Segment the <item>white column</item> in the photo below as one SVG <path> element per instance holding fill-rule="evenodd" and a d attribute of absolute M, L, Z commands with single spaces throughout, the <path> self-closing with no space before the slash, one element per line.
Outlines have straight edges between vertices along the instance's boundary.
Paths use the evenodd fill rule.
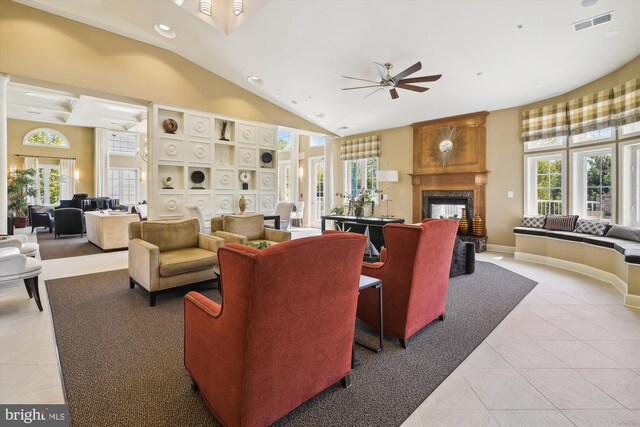
<path fill-rule="evenodd" d="M 325 171 L 324 176 L 325 182 L 324 186 L 325 194 L 325 210 L 324 208 L 325 215 L 329 215 L 333 207 L 334 199 L 334 160 L 333 155 L 334 139 L 328 136 L 325 138 Z"/>
<path fill-rule="evenodd" d="M 0 74 L 0 190 L 0 234 L 7 234 L 7 228 L 8 200 L 7 188 L 8 158 L 7 125 L 8 91 L 8 83 L 10 79 L 8 75 Z"/>

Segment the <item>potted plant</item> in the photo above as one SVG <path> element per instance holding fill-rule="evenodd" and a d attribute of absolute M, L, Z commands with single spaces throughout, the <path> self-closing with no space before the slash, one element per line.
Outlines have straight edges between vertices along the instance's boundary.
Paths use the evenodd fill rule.
<path fill-rule="evenodd" d="M 9 173 L 7 193 L 8 195 L 8 208 L 14 215 L 14 228 L 23 228 L 27 226 L 28 222 L 28 207 L 27 196 L 36 197 L 37 193 L 35 182 L 36 171 L 31 168 L 29 169 L 17 169 Z"/>
<path fill-rule="evenodd" d="M 364 208 L 367 203 L 373 203 L 374 198 L 374 194 L 379 192 L 378 190 L 364 189 L 360 188 L 355 196 L 345 193 L 338 193 L 335 195 L 339 196 L 348 201 L 349 209 L 354 211 L 349 213 L 361 218 L 364 214 Z"/>

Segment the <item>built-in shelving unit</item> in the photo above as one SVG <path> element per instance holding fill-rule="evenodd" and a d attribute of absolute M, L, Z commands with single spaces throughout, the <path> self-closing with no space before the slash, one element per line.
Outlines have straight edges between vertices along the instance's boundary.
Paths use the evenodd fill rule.
<path fill-rule="evenodd" d="M 150 136 L 148 181 L 149 215 L 151 219 L 182 218 L 185 204 L 194 204 L 199 206 L 207 219 L 213 216 L 238 212 L 239 198 L 244 195 L 246 203 L 246 212 L 260 212 L 273 214 L 277 200 L 277 164 L 276 125 L 245 121 L 204 112 L 156 104 L 149 106 Z M 244 189 L 239 174 L 246 170 L 250 177 L 248 189 Z M 192 181 L 193 173 L 205 178 L 200 184 Z M 168 176 L 172 179 L 170 185 L 166 185 Z M 270 162 L 263 161 L 270 158 Z"/>

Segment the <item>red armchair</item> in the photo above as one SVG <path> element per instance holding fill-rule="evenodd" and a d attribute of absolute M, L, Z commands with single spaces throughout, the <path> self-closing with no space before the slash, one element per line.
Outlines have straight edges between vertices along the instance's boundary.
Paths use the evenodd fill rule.
<path fill-rule="evenodd" d="M 421 225 L 387 224 L 383 229 L 386 247 L 381 254 L 381 263 L 362 263 L 361 274 L 378 278 L 383 281 L 383 310 L 384 332 L 399 338 L 402 347 L 406 349 L 406 340 L 436 318 L 444 319 L 445 305 L 454 240 L 457 232 L 458 222 L 454 220 L 436 220 L 425 222 Z M 371 289 L 362 290 L 359 298 L 357 315 L 363 321 L 374 327 L 379 328 L 378 301 L 377 291 Z"/>
<path fill-rule="evenodd" d="M 219 248 L 218 255 L 222 278 L 222 306 L 196 292 L 185 295 L 185 367 L 213 413 L 226 426 L 253 426 L 270 424 L 318 393 L 340 380 L 348 388 L 357 305 L 360 270 L 366 238 L 355 234 L 336 234 L 294 240 L 269 247 L 261 251 L 238 244 L 229 244 Z"/>

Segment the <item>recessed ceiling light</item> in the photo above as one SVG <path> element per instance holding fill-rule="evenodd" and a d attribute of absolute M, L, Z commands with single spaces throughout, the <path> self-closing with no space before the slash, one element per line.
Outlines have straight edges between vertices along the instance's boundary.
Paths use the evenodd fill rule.
<path fill-rule="evenodd" d="M 348 129 L 348 126 L 342 126 L 337 129 L 339 130 L 344 130 Z"/>
<path fill-rule="evenodd" d="M 483 77 L 485 75 L 484 72 L 479 72 L 475 74 L 477 75 L 475 76 L 479 77 Z"/>
<path fill-rule="evenodd" d="M 176 33 L 168 26 L 165 24 L 154 24 L 154 28 L 157 33 L 166 38 L 172 39 L 176 37 Z"/>
<path fill-rule="evenodd" d="M 584 8 L 593 6 L 597 1 L 598 0 L 581 0 L 580 2 L 580 6 L 581 6 Z"/>
<path fill-rule="evenodd" d="M 25 95 L 31 96 L 35 96 L 35 94 L 31 92 L 25 92 L 24 91 Z"/>
<path fill-rule="evenodd" d="M 291 102 L 292 104 L 296 104 L 297 106 L 298 102 L 296 100 L 292 100 Z"/>
<path fill-rule="evenodd" d="M 185 0 L 173 0 L 173 2 L 179 6 L 183 6 L 182 5 L 184 1 Z"/>
<path fill-rule="evenodd" d="M 521 24 L 519 24 L 515 27 L 518 29 L 522 29 L 524 26 Z"/>
<path fill-rule="evenodd" d="M 540 88 L 544 86 L 542 83 L 539 83 L 535 85 L 536 88 Z"/>
<path fill-rule="evenodd" d="M 316 117 L 320 118 L 324 118 L 326 116 L 325 113 L 319 112 L 313 112 L 312 114 Z"/>
<path fill-rule="evenodd" d="M 255 85 L 261 85 L 263 84 L 263 80 L 259 77 L 255 76 L 248 76 L 247 79 L 249 82 Z"/>
<path fill-rule="evenodd" d="M 619 33 L 619 31 L 617 30 L 611 30 L 605 34 L 607 38 L 608 37 L 614 37 L 618 35 Z"/>
<path fill-rule="evenodd" d="M 41 112 L 33 109 L 30 109 L 26 112 L 33 114 L 42 114 Z"/>

